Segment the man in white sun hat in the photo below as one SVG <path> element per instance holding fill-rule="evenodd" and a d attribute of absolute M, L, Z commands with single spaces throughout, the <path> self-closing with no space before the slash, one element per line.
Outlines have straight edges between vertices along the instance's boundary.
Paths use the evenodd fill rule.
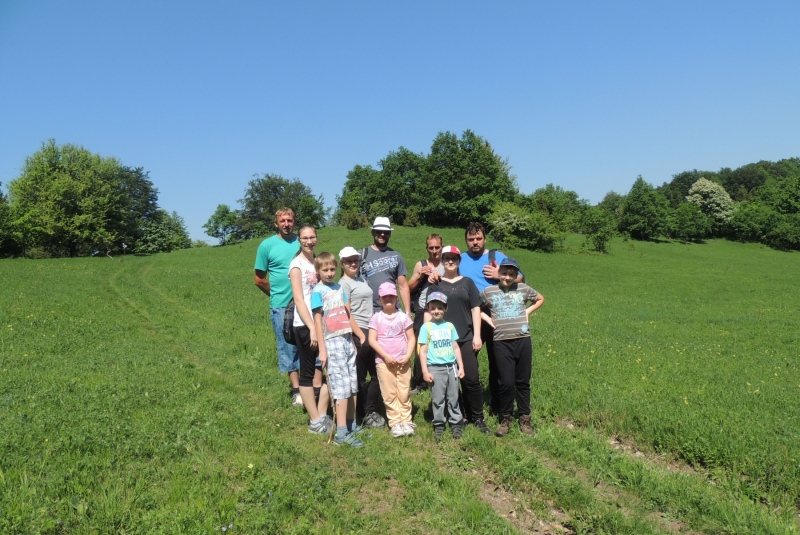
<path fill-rule="evenodd" d="M 368 284 L 373 290 L 373 309 L 374 313 L 382 309 L 378 295 L 378 289 L 383 282 L 391 282 L 396 284 L 399 296 L 402 301 L 402 308 L 410 314 L 410 292 L 407 280 L 407 269 L 403 257 L 397 252 L 388 246 L 391 235 L 392 228 L 388 217 L 376 217 L 372 226 L 373 244 L 361 250 L 361 272 Z"/>

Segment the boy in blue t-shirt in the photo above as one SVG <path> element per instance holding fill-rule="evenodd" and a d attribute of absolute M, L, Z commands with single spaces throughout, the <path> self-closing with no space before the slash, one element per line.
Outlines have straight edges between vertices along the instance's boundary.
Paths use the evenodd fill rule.
<path fill-rule="evenodd" d="M 447 307 L 447 296 L 440 292 L 431 292 L 427 299 L 427 309 L 433 321 L 426 323 L 421 327 L 419 337 L 419 356 L 424 380 L 431 384 L 431 396 L 435 439 L 441 440 L 445 429 L 445 408 L 449 416 L 450 426 L 453 438 L 461 438 L 463 421 L 458 402 L 459 379 L 464 377 L 464 367 L 459 346 L 456 342 L 459 337 L 452 323 L 443 320 Z"/>
<path fill-rule="evenodd" d="M 355 408 L 357 389 L 356 352 L 352 334 L 356 325 L 350 313 L 350 306 L 347 294 L 340 285 L 334 282 L 338 262 L 332 254 L 324 252 L 315 258 L 315 267 L 321 281 L 312 290 L 311 302 L 319 350 L 319 359 L 327 369 L 329 388 L 335 403 L 336 433 L 333 444 L 346 445 L 356 448 L 363 447 L 363 443 L 357 436 L 363 431 L 355 422 Z"/>

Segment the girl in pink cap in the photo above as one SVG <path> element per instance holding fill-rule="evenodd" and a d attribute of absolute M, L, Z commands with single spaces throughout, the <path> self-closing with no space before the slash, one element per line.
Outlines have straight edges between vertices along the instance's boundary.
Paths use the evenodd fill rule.
<path fill-rule="evenodd" d="M 397 309 L 397 289 L 393 283 L 386 281 L 379 286 L 378 293 L 382 308 L 372 316 L 369 325 L 369 341 L 376 354 L 376 368 L 381 391 L 393 438 L 414 435 L 414 425 L 411 418 L 412 406 L 409 395 L 411 376 L 410 360 L 415 348 L 415 340 L 412 321 L 406 313 Z"/>

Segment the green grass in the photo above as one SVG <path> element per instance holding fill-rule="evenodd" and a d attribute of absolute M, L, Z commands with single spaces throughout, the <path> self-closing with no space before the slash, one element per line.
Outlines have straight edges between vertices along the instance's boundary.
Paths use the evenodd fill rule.
<path fill-rule="evenodd" d="M 666 533 L 684 530 L 707 533 L 797 533 L 800 498 L 800 416 L 798 255 L 719 240 L 701 245 L 614 241 L 607 256 L 584 252 L 576 235 L 565 252 L 549 255 L 507 250 L 521 262 L 529 281 L 547 300 L 531 321 L 534 337 L 533 405 L 538 435 L 528 440 L 516 431 L 503 441 L 468 430 L 463 441 L 435 444 L 424 416 L 429 396 L 414 397 L 419 436 L 402 442 L 378 431 L 363 450 L 341 450 L 306 432 L 303 412 L 290 408 L 286 380 L 278 374 L 267 300 L 251 283 L 256 242 L 143 257 L 1 261 L 0 314 L 0 533 L 180 533 L 215 532 L 233 523 L 230 533 L 438 533 L 459 532 L 496 533 L 526 531 L 525 513 L 578 533 Z M 397 229 L 391 243 L 411 265 L 422 255 L 427 229 Z M 318 252 L 368 244 L 369 231 L 321 230 Z M 517 505 L 515 516 L 486 498 L 489 481 Z M 444 230 L 445 242 L 463 246 L 463 231 Z"/>

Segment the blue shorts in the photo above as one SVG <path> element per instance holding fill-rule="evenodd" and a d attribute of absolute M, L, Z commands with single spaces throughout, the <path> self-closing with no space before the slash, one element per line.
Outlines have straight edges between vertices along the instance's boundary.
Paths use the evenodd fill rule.
<path fill-rule="evenodd" d="M 270 308 L 271 319 L 276 339 L 276 344 L 278 356 L 278 361 L 280 373 L 286 373 L 298 371 L 300 366 L 299 361 L 299 357 L 297 351 L 297 347 L 287 343 L 284 338 L 283 333 L 283 329 L 285 308 Z"/>

